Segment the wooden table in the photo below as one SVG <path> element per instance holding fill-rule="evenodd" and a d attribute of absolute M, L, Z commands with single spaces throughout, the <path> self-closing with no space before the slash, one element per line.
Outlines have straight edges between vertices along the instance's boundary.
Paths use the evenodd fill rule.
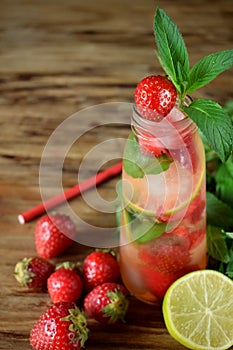
<path fill-rule="evenodd" d="M 0 349 L 5 350 L 13 349 L 22 350 L 30 350 L 29 333 L 33 324 L 50 303 L 47 293 L 33 293 L 19 286 L 13 276 L 14 264 L 23 257 L 35 255 L 34 234 L 35 220 L 24 225 L 19 224 L 17 218 L 18 214 L 40 203 L 39 168 L 42 152 L 52 132 L 72 114 L 98 104 L 113 102 L 132 102 L 134 90 L 138 81 L 146 75 L 162 73 L 153 51 L 155 47 L 152 28 L 155 9 L 157 5 L 164 8 L 180 27 L 188 47 L 192 63 L 207 54 L 219 50 L 232 48 L 233 39 L 232 12 L 232 0 L 213 1 L 201 0 L 179 1 L 107 0 L 96 1 L 86 0 L 34 0 L 1 0 L 0 21 L 0 126 L 0 170 L 1 178 L 0 187 L 1 239 L 0 252 L 1 256 L 0 341 Z M 91 336 L 86 346 L 88 350 L 101 349 L 180 349 L 184 348 L 171 338 L 164 325 L 160 305 L 148 306 L 132 298 L 126 324 L 112 328 L 105 328 L 90 319 Z M 77 179 L 77 171 L 82 159 L 88 151 L 109 137 L 126 137 L 129 131 L 129 126 L 115 127 L 111 122 L 109 127 L 101 127 L 92 130 L 80 140 L 78 147 L 72 147 L 65 160 L 63 183 L 65 188 L 74 185 Z M 233 69 L 220 76 L 210 85 L 197 92 L 193 96 L 211 98 L 223 103 L 233 98 Z M 77 198 L 69 205 L 85 220 L 93 225 L 104 225 L 115 226 L 115 216 L 96 211 L 88 205 L 81 198 Z M 92 248 L 78 243 L 66 253 L 55 261 L 70 260 L 74 261 L 82 259 Z M 120 177 L 107 182 L 99 187 L 99 194 L 107 200 L 116 198 L 115 186 Z M 81 117 L 77 130 L 82 126 L 84 122 Z M 91 175 L 93 170 L 91 167 L 87 169 Z"/>

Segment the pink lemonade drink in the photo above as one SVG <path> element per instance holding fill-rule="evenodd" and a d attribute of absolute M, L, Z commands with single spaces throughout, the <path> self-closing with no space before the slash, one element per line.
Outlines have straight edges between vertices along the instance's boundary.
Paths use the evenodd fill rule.
<path fill-rule="evenodd" d="M 169 286 L 177 279 L 186 273 L 206 267 L 206 213 L 205 154 L 202 141 L 197 131 L 196 125 L 176 105 L 167 116 L 159 121 L 154 121 L 143 118 L 134 106 L 132 121 L 132 131 L 127 141 L 124 154 L 122 178 L 122 206 L 120 244 L 120 260 L 122 277 L 126 286 L 133 295 L 144 302 L 153 303 L 162 299 Z"/>

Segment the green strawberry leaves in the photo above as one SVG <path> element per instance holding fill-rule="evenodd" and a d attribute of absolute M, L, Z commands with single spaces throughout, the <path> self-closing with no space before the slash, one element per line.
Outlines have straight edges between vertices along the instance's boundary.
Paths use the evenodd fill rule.
<path fill-rule="evenodd" d="M 162 67 L 175 86 L 178 92 L 181 106 L 186 95 L 204 86 L 210 82 L 221 73 L 233 66 L 233 50 L 227 50 L 211 54 L 198 61 L 190 70 L 188 53 L 182 36 L 176 25 L 168 15 L 161 8 L 157 8 L 154 20 L 154 33 L 158 50 L 156 53 Z M 232 121 L 220 105 L 211 100 L 199 99 L 183 109 L 188 115 L 197 125 L 206 138 L 211 147 L 216 151 L 222 161 L 226 161 L 229 157 L 232 151 L 233 143 L 233 130 Z"/>

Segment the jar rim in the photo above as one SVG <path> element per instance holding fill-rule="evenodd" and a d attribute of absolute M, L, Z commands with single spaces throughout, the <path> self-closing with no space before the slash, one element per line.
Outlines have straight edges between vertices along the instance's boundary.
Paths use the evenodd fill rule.
<path fill-rule="evenodd" d="M 131 120 L 131 124 L 132 130 L 138 138 L 139 136 L 146 135 L 150 138 L 155 138 L 165 145 L 168 144 L 176 144 L 178 143 L 182 144 L 185 140 L 186 143 L 190 143 L 191 137 L 197 130 L 197 126 L 179 106 L 174 106 L 171 112 L 167 116 L 163 118 L 159 121 L 150 120 L 143 117 L 137 107 L 134 103 L 133 108 L 133 112 Z M 175 115 L 175 121 L 174 117 Z"/>
<path fill-rule="evenodd" d="M 144 129 L 149 129 L 153 130 L 155 127 L 158 129 L 166 128 L 166 126 L 171 125 L 175 127 L 178 130 L 187 129 L 185 128 L 197 129 L 197 127 L 195 123 L 189 117 L 179 106 L 174 106 L 167 116 L 158 121 L 157 120 L 153 120 L 147 119 L 142 116 L 138 107 L 136 104 L 133 104 L 133 110 L 132 125 L 134 126 L 138 126 Z M 180 118 L 176 120 L 172 118 L 172 114 L 176 114 L 175 113 L 180 116 L 182 115 L 182 118 Z"/>

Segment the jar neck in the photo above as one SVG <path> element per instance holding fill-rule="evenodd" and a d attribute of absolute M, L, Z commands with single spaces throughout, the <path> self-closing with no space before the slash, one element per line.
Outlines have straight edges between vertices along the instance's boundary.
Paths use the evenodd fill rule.
<path fill-rule="evenodd" d="M 155 121 L 144 118 L 140 113 L 140 112 L 135 104 L 133 107 L 133 112 L 131 120 L 131 126 L 132 130 L 136 136 L 141 136 L 150 138 L 155 138 L 161 142 L 165 147 L 177 148 L 178 143 L 180 148 L 185 141 L 185 144 L 189 143 L 192 138 L 192 135 L 196 132 L 197 128 L 196 124 L 176 105 L 169 114 L 165 117 L 159 121 Z"/>

